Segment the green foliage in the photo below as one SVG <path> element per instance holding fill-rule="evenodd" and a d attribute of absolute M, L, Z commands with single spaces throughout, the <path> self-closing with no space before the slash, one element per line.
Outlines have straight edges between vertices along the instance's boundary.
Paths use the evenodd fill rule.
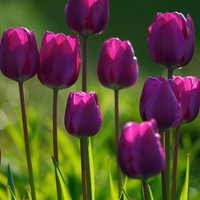
<path fill-rule="evenodd" d="M 189 198 L 189 153 L 187 156 L 186 168 L 186 172 L 184 185 L 182 190 L 180 200 L 188 200 Z"/>
<path fill-rule="evenodd" d="M 58 176 L 62 191 L 63 196 L 65 200 L 72 200 L 70 193 L 68 189 L 68 187 L 65 181 L 61 171 L 59 168 L 59 167 L 54 157 L 52 157 L 53 162 L 56 172 Z"/>

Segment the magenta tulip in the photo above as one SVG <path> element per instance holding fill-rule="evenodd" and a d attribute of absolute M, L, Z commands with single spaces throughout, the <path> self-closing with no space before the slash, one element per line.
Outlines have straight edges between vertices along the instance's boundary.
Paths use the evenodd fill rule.
<path fill-rule="evenodd" d="M 67 88 L 74 84 L 77 80 L 79 73 L 80 65 L 81 61 L 80 56 L 80 45 L 79 40 L 77 36 L 66 36 L 61 33 L 55 34 L 51 32 L 46 32 L 42 40 L 41 48 L 40 53 L 40 66 L 38 72 L 38 77 L 42 84 L 54 89 L 58 89 Z"/>
<path fill-rule="evenodd" d="M 160 136 L 157 132 L 157 126 L 156 122 L 153 118 L 152 120 L 144 122 L 140 124 L 133 122 L 129 122 L 124 125 L 120 139 L 118 147 L 117 156 L 119 165 L 123 173 L 127 176 L 131 178 L 137 178 L 143 180 L 145 180 L 158 174 L 164 169 L 165 163 L 165 156 L 164 151 L 162 145 L 160 141 Z"/>
<path fill-rule="evenodd" d="M 6 77 L 19 82 L 22 82 L 31 78 L 36 74 L 39 66 L 39 54 L 38 50 L 35 36 L 33 31 L 28 30 L 25 28 L 18 28 L 14 29 L 12 28 L 8 28 L 3 34 L 1 42 L 0 51 L 0 67 L 2 72 Z"/>
<path fill-rule="evenodd" d="M 66 108 L 65 119 L 65 125 L 66 129 L 69 133 L 70 134 L 77 137 L 88 137 L 93 136 L 98 133 L 100 129 L 102 121 L 102 117 L 99 106 L 97 94 L 94 92 L 87 93 L 83 92 L 78 92 L 72 93 L 72 91 L 69 95 Z"/>
<path fill-rule="evenodd" d="M 108 21 L 109 15 L 109 0 L 69 0 L 65 8 L 66 21 L 70 29 L 73 31 L 83 35 L 99 34 L 103 32 L 105 28 Z"/>
<path fill-rule="evenodd" d="M 105 87 L 117 90 L 124 88 L 129 87 L 135 84 L 137 80 L 138 76 L 138 67 L 137 58 L 136 58 L 131 44 L 130 41 L 122 41 L 117 38 L 112 38 L 106 41 L 105 41 L 102 47 L 98 63 L 98 69 L 97 71 L 99 80 L 101 84 Z"/>
<path fill-rule="evenodd" d="M 200 81 L 195 77 L 190 76 L 184 77 L 177 76 L 173 78 L 178 88 L 180 96 L 180 101 L 182 106 L 183 114 L 182 118 L 181 123 L 187 123 L 193 121 L 197 116 L 199 112 L 200 102 Z"/>
<path fill-rule="evenodd" d="M 151 78 L 151 77 L 146 80 L 146 81 L 143 87 L 143 88 L 140 100 L 140 112 L 141 118 L 145 121 L 149 120 L 153 118 L 157 121 L 158 127 L 160 131 L 162 131 L 175 127 L 179 124 L 182 117 L 182 109 L 178 89 L 174 81 L 170 79 L 166 80 L 164 78 L 160 77 L 156 78 Z"/>
<path fill-rule="evenodd" d="M 174 12 L 172 13 L 167 12 L 163 14 L 162 13 L 158 13 L 155 18 L 152 24 L 148 29 L 149 33 L 148 42 L 148 47 L 150 55 L 152 59 L 155 63 L 172 69 L 182 67 L 188 64 L 192 58 L 194 53 L 195 46 L 195 42 L 194 29 L 192 18 L 188 14 L 186 19 L 181 13 Z"/>

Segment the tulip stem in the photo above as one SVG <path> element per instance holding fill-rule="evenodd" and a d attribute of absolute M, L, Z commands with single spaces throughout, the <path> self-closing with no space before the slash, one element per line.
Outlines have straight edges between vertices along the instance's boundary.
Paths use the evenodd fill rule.
<path fill-rule="evenodd" d="M 82 76 L 82 91 L 87 92 L 87 59 L 88 43 L 88 36 L 85 36 L 84 34 L 83 39 L 83 61 Z"/>
<path fill-rule="evenodd" d="M 57 107 L 58 95 L 58 91 L 59 90 L 55 89 L 53 91 L 53 149 L 54 157 L 58 165 L 59 165 L 58 150 L 57 132 Z M 61 190 L 59 180 L 56 172 L 56 168 L 55 170 L 56 185 L 57 193 L 57 199 L 60 200 L 61 200 Z"/>
<path fill-rule="evenodd" d="M 164 200 L 168 200 L 167 195 L 167 191 L 166 187 L 167 189 L 166 182 L 166 165 L 164 169 L 161 173 L 161 177 L 162 185 L 162 199 Z M 165 145 L 164 142 L 165 144 L 164 140 L 165 142 L 164 137 L 164 132 L 160 132 L 161 137 L 161 141 L 164 148 Z"/>
<path fill-rule="evenodd" d="M 87 196 L 86 181 L 86 173 L 85 158 L 85 147 L 84 140 L 82 137 L 80 140 L 81 159 L 81 167 L 82 183 L 82 188 L 83 200 L 87 200 Z"/>
<path fill-rule="evenodd" d="M 179 125 L 176 127 L 175 136 L 174 149 L 173 164 L 172 185 L 172 200 L 176 200 L 176 186 L 177 174 L 177 170 L 178 154 L 179 139 L 180 137 L 180 125 Z"/>
<path fill-rule="evenodd" d="M 119 118 L 119 92 L 118 90 L 114 90 L 115 106 L 115 122 L 116 138 L 116 155 L 117 169 L 118 185 L 118 196 L 120 197 L 121 192 L 122 188 L 122 175 L 117 159 L 117 152 L 120 136 Z"/>
<path fill-rule="evenodd" d="M 166 162 L 166 188 L 167 200 L 169 199 L 169 195 L 170 181 L 169 182 L 170 178 L 170 130 L 166 130 L 165 133 L 165 146 Z"/>
<path fill-rule="evenodd" d="M 29 143 L 28 133 L 27 122 L 26 115 L 25 104 L 24 95 L 23 86 L 23 82 L 18 82 L 19 88 L 20 99 L 21 107 L 22 119 L 24 135 L 25 146 L 26 154 L 27 163 L 28 167 L 29 179 L 30 183 L 31 191 L 32 200 L 36 200 L 36 195 L 34 182 L 32 166 L 30 150 Z"/>
<path fill-rule="evenodd" d="M 173 73 L 173 69 L 169 68 L 168 69 L 168 79 L 172 79 Z"/>
<path fill-rule="evenodd" d="M 144 199 L 144 200 L 148 200 L 149 199 L 148 196 L 148 186 L 146 180 L 143 180 L 142 183 L 143 187 Z"/>

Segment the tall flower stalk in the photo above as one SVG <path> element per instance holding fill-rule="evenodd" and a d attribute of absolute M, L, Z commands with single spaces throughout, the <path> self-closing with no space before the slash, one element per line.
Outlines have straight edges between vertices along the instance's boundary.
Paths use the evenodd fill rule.
<path fill-rule="evenodd" d="M 23 128 L 24 136 L 25 147 L 27 163 L 28 167 L 28 170 L 30 182 L 31 192 L 32 200 L 36 200 L 36 195 L 34 182 L 33 173 L 31 158 L 31 156 L 29 144 L 28 130 L 27 125 L 26 111 L 25 106 L 24 94 L 23 87 L 23 82 L 18 82 L 20 98 L 21 109 L 22 119 Z"/>

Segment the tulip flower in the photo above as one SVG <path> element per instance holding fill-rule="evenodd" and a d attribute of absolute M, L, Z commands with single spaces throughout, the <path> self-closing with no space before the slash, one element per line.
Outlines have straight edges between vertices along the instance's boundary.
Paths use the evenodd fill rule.
<path fill-rule="evenodd" d="M 188 14 L 186 19 L 181 13 L 175 12 L 171 13 L 167 12 L 168 13 L 157 13 L 157 14 L 152 24 L 148 29 L 149 33 L 149 36 L 147 40 L 149 52 L 152 59 L 156 64 L 162 65 L 166 67 L 171 69 L 183 67 L 189 63 L 193 56 L 195 47 L 195 43 L 194 28 L 192 18 Z"/>
<path fill-rule="evenodd" d="M 161 77 L 155 78 L 150 77 L 146 81 L 143 87 L 143 88 L 140 100 L 140 112 L 141 118 L 145 121 L 149 120 L 153 118 L 157 121 L 158 127 L 160 131 L 163 131 L 177 126 L 180 122 L 182 115 L 182 109 L 178 89 L 175 83 L 172 79 L 165 80 L 165 79 Z"/>
<path fill-rule="evenodd" d="M 66 21 L 68 25 L 71 30 L 78 33 L 82 35 L 101 34 L 104 30 L 108 21 L 109 15 L 109 0 L 69 0 L 65 8 Z"/>
<path fill-rule="evenodd" d="M 158 174 L 164 169 L 165 163 L 165 156 L 164 151 L 162 145 L 160 141 L 160 136 L 157 132 L 157 126 L 156 122 L 153 118 L 152 120 L 144 122 L 140 124 L 133 122 L 127 122 L 123 127 L 118 147 L 117 156 L 118 162 L 121 168 L 122 172 L 126 175 L 131 178 L 137 178 L 143 180 L 145 180 Z"/>
<path fill-rule="evenodd" d="M 174 81 L 176 84 L 177 85 L 180 96 L 180 100 L 182 107 L 183 112 L 182 117 L 181 123 L 187 123 L 193 121 L 197 116 L 199 112 L 200 102 L 200 82 L 196 77 L 190 76 L 184 77 L 177 76 L 173 77 Z"/>
<path fill-rule="evenodd" d="M 128 87 L 134 85 L 137 80 L 138 76 L 138 67 L 137 58 L 136 58 L 131 44 L 130 41 L 122 41 L 117 38 L 112 38 L 106 41 L 105 41 L 102 47 L 98 63 L 98 72 L 97 70 L 99 80 L 101 84 L 105 87 L 117 90 Z"/>
<path fill-rule="evenodd" d="M 81 61 L 80 56 L 80 45 L 79 40 L 77 36 L 66 36 L 60 33 L 56 34 L 50 32 L 46 32 L 43 37 L 41 46 L 40 55 L 40 66 L 38 72 L 38 77 L 42 84 L 54 89 L 58 89 L 67 88 L 74 84 L 77 80 L 79 73 L 80 65 Z"/>
<path fill-rule="evenodd" d="M 18 28 L 14 29 L 12 28 L 8 28 L 3 34 L 1 42 L 0 51 L 0 67 L 2 72 L 6 77 L 16 81 L 18 82 L 22 82 L 31 78 L 36 74 L 39 66 L 39 54 L 38 50 L 35 36 L 33 31 L 28 30 L 25 28 Z"/>
<path fill-rule="evenodd" d="M 98 133 L 100 129 L 102 121 L 102 117 L 99 106 L 97 94 L 94 92 L 87 93 L 83 92 L 78 92 L 72 93 L 72 91 L 69 95 L 66 108 L 65 119 L 65 125 L 66 129 L 69 133 L 70 134 L 81 138 L 84 137 L 88 137 L 93 136 Z"/>

